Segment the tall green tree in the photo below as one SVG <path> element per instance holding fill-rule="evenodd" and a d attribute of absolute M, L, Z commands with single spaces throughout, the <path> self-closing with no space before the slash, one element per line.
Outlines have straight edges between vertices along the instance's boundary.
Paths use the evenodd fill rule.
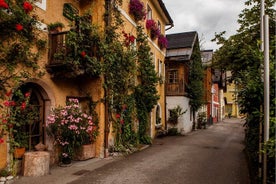
<path fill-rule="evenodd" d="M 216 67 L 225 69 L 232 72 L 232 76 L 230 80 L 234 80 L 237 85 L 239 86 L 238 101 L 241 113 L 246 114 L 246 124 L 247 128 L 245 137 L 246 147 L 253 175 L 252 174 L 253 181 L 258 181 L 258 174 L 259 132 L 259 124 L 263 122 L 263 79 L 262 81 L 263 72 L 262 68 L 263 64 L 263 55 L 260 49 L 260 0 L 247 0 L 245 3 L 246 7 L 239 16 L 238 22 L 240 26 L 236 34 L 227 39 L 223 37 L 225 32 L 215 35 L 215 39 L 218 44 L 222 44 L 221 48 L 216 52 L 214 58 Z M 272 8 L 276 1 L 274 0 L 265 0 L 265 13 L 270 16 L 270 56 L 270 105 L 271 109 L 270 114 L 270 140 L 266 143 L 264 148 L 268 153 L 268 178 L 267 183 L 273 182 L 275 177 L 275 101 L 276 103 L 275 94 L 275 21 L 273 18 L 275 14 L 275 9 Z"/>
<path fill-rule="evenodd" d="M 195 114 L 198 109 L 203 105 L 204 86 L 203 85 L 203 68 L 202 64 L 200 50 L 198 42 L 197 44 L 195 44 L 193 52 L 191 58 L 190 69 L 189 74 L 188 93 L 189 99 L 190 97 L 190 101 L 189 103 L 191 107 L 193 115 L 193 128 L 197 128 L 195 126 Z"/>

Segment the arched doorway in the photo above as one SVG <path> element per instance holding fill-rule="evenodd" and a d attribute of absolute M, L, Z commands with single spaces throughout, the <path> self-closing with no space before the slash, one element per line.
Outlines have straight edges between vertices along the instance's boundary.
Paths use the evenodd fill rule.
<path fill-rule="evenodd" d="M 46 94 L 43 88 L 37 84 L 35 83 L 29 82 L 22 85 L 16 90 L 21 92 L 20 93 L 26 97 L 27 95 L 28 97 L 28 104 L 25 110 L 25 114 L 23 118 L 25 118 L 26 123 L 22 126 L 15 127 L 16 130 L 17 128 L 18 133 L 14 135 L 16 140 L 21 138 L 17 136 L 21 136 L 23 135 L 26 141 L 26 146 L 27 150 L 34 150 L 35 145 L 36 145 L 41 142 L 41 143 L 45 144 L 46 135 L 45 130 L 45 112 L 46 102 L 48 98 L 44 96 Z M 13 97 L 15 101 L 18 100 L 16 95 Z M 22 118 L 22 117 L 18 117 L 18 118 Z"/>

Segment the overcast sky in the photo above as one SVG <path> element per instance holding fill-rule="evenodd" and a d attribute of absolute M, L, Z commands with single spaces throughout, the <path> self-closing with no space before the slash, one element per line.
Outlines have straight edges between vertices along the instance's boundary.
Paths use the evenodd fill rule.
<path fill-rule="evenodd" d="M 244 4 L 245 0 L 163 0 L 164 3 L 174 23 L 174 27 L 167 31 L 166 34 L 185 32 L 192 31 L 198 31 L 199 39 L 202 40 L 203 46 L 204 47 L 200 49 L 212 49 L 215 51 L 218 47 L 215 42 L 209 41 L 214 38 L 215 33 L 219 33 L 226 30 L 226 36 L 230 36 L 236 33 L 236 31 L 239 27 L 237 23 L 238 16 L 244 8 Z"/>

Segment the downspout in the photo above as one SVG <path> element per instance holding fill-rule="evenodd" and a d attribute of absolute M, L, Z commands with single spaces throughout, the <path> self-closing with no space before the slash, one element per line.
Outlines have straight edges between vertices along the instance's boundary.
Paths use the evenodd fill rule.
<path fill-rule="evenodd" d="M 105 110 L 104 117 L 105 115 L 104 122 L 105 120 L 104 127 L 104 158 L 106 158 L 109 156 L 108 151 L 108 147 L 109 143 L 108 141 L 110 129 L 109 120 L 109 101 L 108 103 L 109 89 L 106 87 L 104 87 L 104 95 L 105 103 L 104 101 Z M 105 37 L 107 34 L 107 30 L 111 23 L 111 15 L 110 17 L 111 9 L 111 0 L 105 0 L 105 13 L 104 17 L 105 25 Z M 104 75 L 104 84 L 106 80 L 107 81 L 106 75 Z"/>

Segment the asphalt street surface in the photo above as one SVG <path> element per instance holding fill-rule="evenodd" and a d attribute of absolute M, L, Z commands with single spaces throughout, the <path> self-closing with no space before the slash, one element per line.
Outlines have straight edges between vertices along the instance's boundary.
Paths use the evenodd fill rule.
<path fill-rule="evenodd" d="M 202 130 L 198 130 L 183 136 L 169 136 L 155 140 L 152 146 L 142 151 L 120 158 L 113 162 L 107 164 L 92 171 L 87 171 L 75 180 L 68 183 L 73 184 L 246 184 L 250 183 L 247 165 L 244 151 L 244 143 L 243 145 L 244 133 L 243 122 L 238 119 L 231 118 Z"/>

